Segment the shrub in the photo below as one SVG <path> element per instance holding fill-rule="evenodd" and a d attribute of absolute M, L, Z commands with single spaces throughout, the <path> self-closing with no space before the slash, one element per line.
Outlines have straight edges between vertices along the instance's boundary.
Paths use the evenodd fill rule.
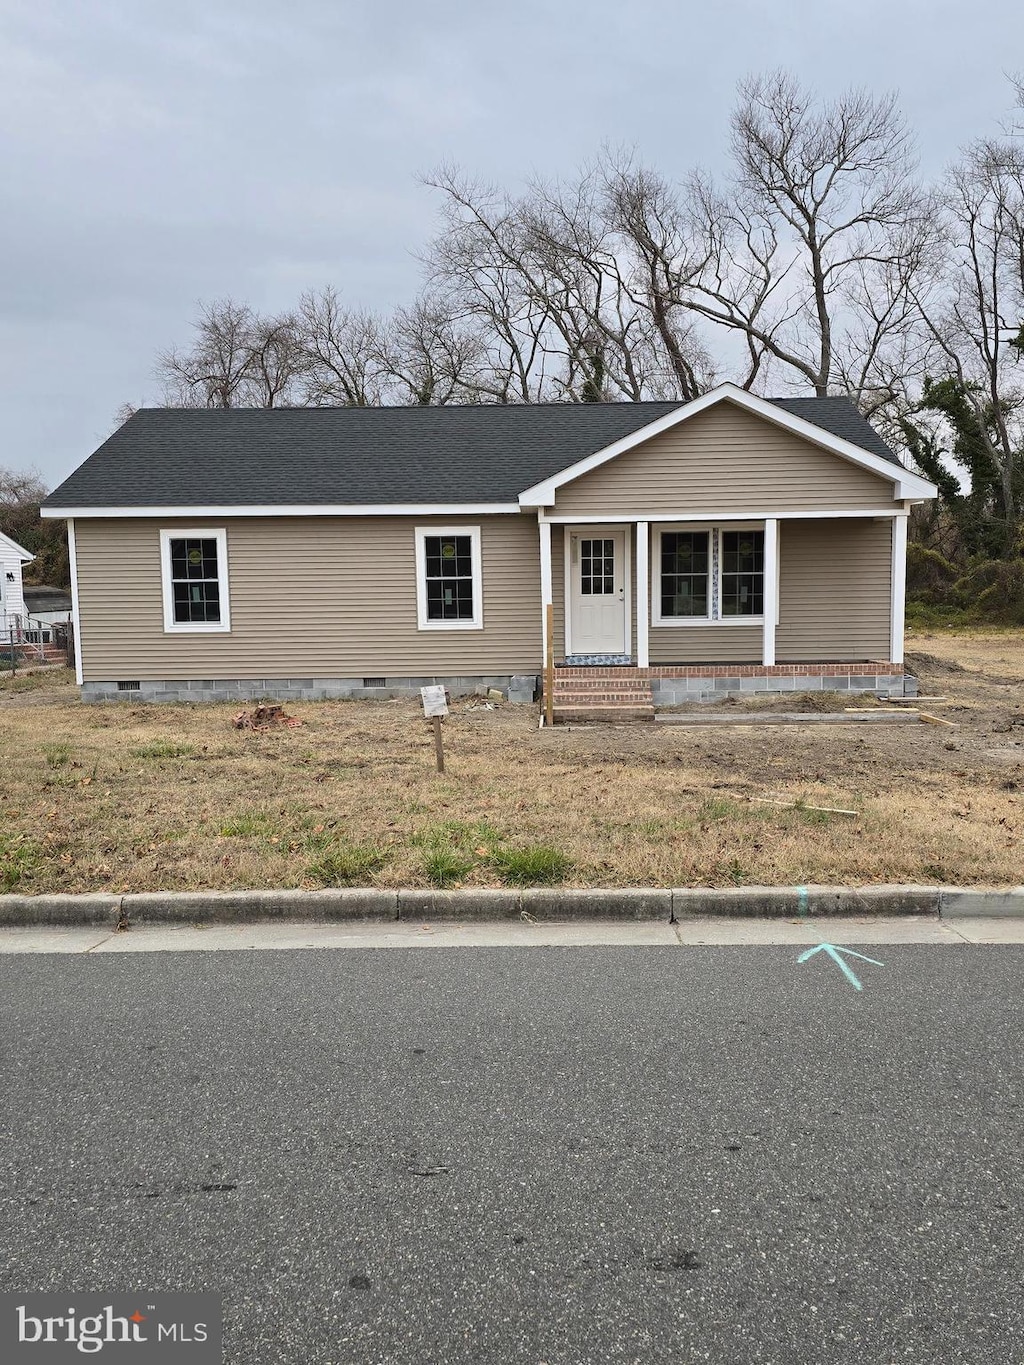
<path fill-rule="evenodd" d="M 950 561 L 936 551 L 911 541 L 907 548 L 907 596 L 934 605 L 950 601 L 953 587 L 958 577 L 958 570 Z"/>
<path fill-rule="evenodd" d="M 499 849 L 491 855 L 491 862 L 505 883 L 520 886 L 556 884 L 564 880 L 571 868 L 571 863 L 567 856 L 555 848 L 539 845 L 520 848 Z"/>

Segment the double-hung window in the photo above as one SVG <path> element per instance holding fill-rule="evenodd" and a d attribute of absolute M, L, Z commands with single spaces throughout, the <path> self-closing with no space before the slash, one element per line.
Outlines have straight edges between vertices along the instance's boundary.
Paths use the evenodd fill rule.
<path fill-rule="evenodd" d="M 160 530 L 160 543 L 165 632 L 228 632 L 230 628 L 226 531 L 221 528 Z"/>
<path fill-rule="evenodd" d="M 721 572 L 720 577 L 720 613 L 722 617 L 763 616 L 764 546 L 764 530 L 747 529 L 737 530 L 723 529 L 720 533 Z"/>
<path fill-rule="evenodd" d="M 654 561 L 657 577 L 653 587 L 654 625 L 672 625 L 762 618 L 764 607 L 764 531 L 762 527 L 713 526 L 682 529 L 665 526 L 659 532 Z"/>
<path fill-rule="evenodd" d="M 660 554 L 661 583 L 660 592 L 660 616 L 665 619 L 686 618 L 706 618 L 710 615 L 711 597 L 711 531 L 688 531 L 663 531 L 661 535 Z"/>
<path fill-rule="evenodd" d="M 416 528 L 417 594 L 418 627 L 425 630 L 481 629 L 483 624 L 480 527 L 461 526 L 452 528 Z"/>

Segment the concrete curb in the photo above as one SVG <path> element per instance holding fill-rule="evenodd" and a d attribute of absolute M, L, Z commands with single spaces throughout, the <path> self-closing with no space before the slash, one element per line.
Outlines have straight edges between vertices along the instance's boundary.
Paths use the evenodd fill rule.
<path fill-rule="evenodd" d="M 804 887 L 563 889 L 557 888 L 513 888 L 457 890 L 345 888 L 310 891 L 164 892 L 116 895 L 0 895 L 0 927 L 96 925 L 111 928 L 153 923 L 238 923 L 272 921 L 371 922 L 458 920 L 496 921 L 518 919 L 553 922 L 593 919 L 660 922 L 707 917 L 788 918 L 854 916 L 1024 917 L 1024 887 L 994 889 L 899 885 L 848 887 L 811 885 Z"/>

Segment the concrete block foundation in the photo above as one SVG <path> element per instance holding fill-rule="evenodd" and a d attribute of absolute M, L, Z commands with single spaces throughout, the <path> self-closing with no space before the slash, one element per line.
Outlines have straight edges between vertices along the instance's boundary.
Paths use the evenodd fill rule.
<path fill-rule="evenodd" d="M 288 677 L 182 680 L 115 680 L 83 683 L 81 691 L 82 700 L 89 702 L 117 701 L 166 703 L 177 702 L 209 703 L 213 702 L 356 700 L 407 697 L 418 699 L 420 687 L 442 684 L 454 698 L 486 693 L 491 689 L 501 691 L 513 704 L 530 704 L 536 699 L 539 675 L 514 675 L 391 677 L 382 678 Z"/>

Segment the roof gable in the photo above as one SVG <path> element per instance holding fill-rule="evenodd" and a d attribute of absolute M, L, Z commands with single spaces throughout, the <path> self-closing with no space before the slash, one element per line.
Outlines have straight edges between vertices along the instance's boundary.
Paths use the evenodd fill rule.
<path fill-rule="evenodd" d="M 782 429 L 892 482 L 896 499 L 931 498 L 938 492 L 932 483 L 906 469 L 849 401 L 844 399 L 765 399 L 727 383 L 661 417 L 519 494 L 522 508 L 552 506 L 558 489 L 668 430 L 724 402 L 730 402 Z M 842 432 L 850 432 L 874 448 L 856 442 Z M 800 414 L 813 411 L 818 420 L 812 421 Z"/>

